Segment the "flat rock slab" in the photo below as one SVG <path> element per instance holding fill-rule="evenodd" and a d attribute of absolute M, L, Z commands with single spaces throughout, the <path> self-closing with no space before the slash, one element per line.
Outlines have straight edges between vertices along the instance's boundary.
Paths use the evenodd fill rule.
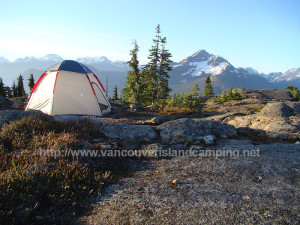
<path fill-rule="evenodd" d="M 148 125 L 134 125 L 130 124 L 114 123 L 105 123 L 101 125 L 102 130 L 105 136 L 117 139 L 125 141 L 123 142 L 128 142 L 128 147 L 130 147 L 130 142 L 150 142 L 154 141 L 157 137 L 156 133 L 152 127 Z"/>
<path fill-rule="evenodd" d="M 218 137 L 224 138 L 233 137 L 237 136 L 237 133 L 234 127 L 230 125 L 217 121 L 201 119 L 195 119 L 183 118 L 185 119 L 180 119 L 164 123 L 158 126 L 157 129 L 160 130 L 160 134 L 163 144 L 176 144 L 190 142 L 196 142 L 202 139 L 206 136 L 211 135 Z"/>
<path fill-rule="evenodd" d="M 269 145 L 252 145 L 249 141 L 227 140 L 220 140 L 219 146 L 214 149 L 223 150 L 227 149 L 244 151 L 243 150 L 259 149 L 261 154 L 257 157 L 222 158 L 206 157 L 180 157 L 169 159 L 138 161 L 132 160 L 130 164 L 134 172 L 132 176 L 122 180 L 116 185 L 108 187 L 89 215 L 83 216 L 79 221 L 84 224 L 270 224 L 297 224 L 300 219 L 300 207 L 299 203 L 300 195 L 300 145 L 279 144 Z"/>

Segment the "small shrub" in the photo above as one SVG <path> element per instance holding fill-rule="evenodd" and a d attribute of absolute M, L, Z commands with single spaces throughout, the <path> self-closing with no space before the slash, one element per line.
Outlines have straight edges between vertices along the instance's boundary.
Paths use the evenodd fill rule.
<path fill-rule="evenodd" d="M 14 149 L 25 149 L 31 146 L 32 148 L 32 143 L 34 136 L 39 135 L 45 135 L 49 132 L 59 133 L 63 131 L 65 126 L 64 124 L 55 120 L 51 117 L 43 114 L 36 114 L 24 117 L 19 120 L 14 121 L 6 125 L 1 129 L 0 134 L 0 140 L 3 148 L 10 151 Z"/>
<path fill-rule="evenodd" d="M 1 129 L 0 134 L 0 149 L 8 151 L 19 149 L 36 149 L 40 147 L 45 148 L 52 148 L 62 149 L 66 147 L 79 147 L 81 140 L 84 140 L 96 138 L 102 135 L 97 125 L 88 119 L 70 121 L 66 123 L 57 121 L 52 117 L 42 114 L 38 114 L 34 115 L 31 115 L 12 122 Z"/>
<path fill-rule="evenodd" d="M 300 94 L 298 88 L 293 86 L 294 85 L 290 85 L 290 86 L 285 87 L 285 89 L 289 90 L 290 94 L 291 94 L 293 99 L 296 101 L 300 101 Z"/>
<path fill-rule="evenodd" d="M 238 92 L 236 88 L 233 92 L 232 87 L 226 92 L 224 92 L 220 95 L 214 97 L 208 100 L 210 101 L 214 100 L 218 101 L 222 103 L 227 102 L 233 100 L 241 100 L 243 99 L 241 95 Z"/>
<path fill-rule="evenodd" d="M 90 120 L 86 118 L 87 119 L 75 120 L 71 121 L 66 124 L 66 130 L 69 132 L 78 134 L 78 136 L 82 139 L 89 139 L 98 137 L 102 135 L 102 134 L 97 124 Z"/>
<path fill-rule="evenodd" d="M 2 151 L 0 160 L 1 164 L 0 183 L 0 223 L 4 224 L 13 223 L 35 223 L 37 222 L 48 223 L 56 220 L 66 212 L 66 210 L 75 211 L 79 208 L 85 198 L 92 193 L 96 193 L 100 191 L 104 185 L 108 184 L 112 178 L 108 172 L 97 172 L 83 166 L 77 161 L 69 161 L 65 159 L 61 159 L 57 162 L 51 162 L 49 158 L 42 156 L 36 151 L 22 150 L 22 151 L 4 154 Z M 36 219 L 41 217 L 42 221 Z M 49 212 L 53 215 L 49 217 Z"/>
<path fill-rule="evenodd" d="M 195 111 L 189 108 L 183 107 L 168 107 L 168 106 L 164 108 L 160 111 L 161 116 L 162 115 L 168 115 L 185 114 L 190 114 L 194 112 Z"/>
<path fill-rule="evenodd" d="M 21 118 L 6 125 L 0 130 L 0 224 L 45 224 L 60 223 L 60 218 L 65 218 L 64 214 L 80 210 L 83 200 L 88 197 L 91 193 L 97 193 L 107 184 L 113 181 L 114 178 L 105 170 L 100 167 L 97 159 L 87 159 L 79 158 L 75 160 L 70 157 L 63 157 L 63 155 L 56 158 L 51 158 L 51 155 L 41 154 L 40 148 L 44 150 L 51 149 L 63 151 L 68 148 L 75 149 L 81 149 L 83 141 L 89 144 L 89 140 L 93 138 L 103 139 L 97 125 L 88 119 L 73 121 L 66 123 L 57 121 L 49 116 L 41 114 L 35 114 L 30 116 Z M 96 166 L 88 168 L 82 165 L 92 164 Z"/>
<path fill-rule="evenodd" d="M 199 112 L 200 111 L 202 110 L 202 106 L 200 102 L 199 97 L 201 96 L 201 92 L 197 84 L 195 84 L 192 91 L 188 94 L 186 94 L 183 92 L 179 93 L 181 94 L 176 95 L 169 101 L 168 105 L 167 105 L 169 109 L 172 108 L 184 108 Z"/>

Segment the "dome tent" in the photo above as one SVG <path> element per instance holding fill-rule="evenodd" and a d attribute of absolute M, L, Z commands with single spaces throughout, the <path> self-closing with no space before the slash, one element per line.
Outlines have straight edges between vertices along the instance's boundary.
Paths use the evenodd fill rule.
<path fill-rule="evenodd" d="M 78 62 L 70 60 L 66 60 L 57 64 L 56 64 L 48 69 L 38 80 L 32 90 L 32 93 L 26 108 L 26 111 L 31 110 L 39 110 L 49 115 L 62 115 L 66 114 L 79 115 L 87 115 L 100 116 L 111 111 L 111 106 L 105 94 L 105 89 L 98 78 L 89 68 Z"/>

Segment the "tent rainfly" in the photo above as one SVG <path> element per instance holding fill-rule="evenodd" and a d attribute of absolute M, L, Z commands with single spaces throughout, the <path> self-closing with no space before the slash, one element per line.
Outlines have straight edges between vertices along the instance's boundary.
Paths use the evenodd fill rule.
<path fill-rule="evenodd" d="M 96 75 L 88 68 L 82 64 L 71 60 L 66 60 L 57 64 L 48 69 L 38 80 L 32 90 L 32 93 L 25 111 L 32 110 L 39 110 L 49 115 L 63 115 L 67 114 L 76 115 L 86 115 L 101 116 L 111 111 L 111 106 L 105 94 L 105 89 Z"/>

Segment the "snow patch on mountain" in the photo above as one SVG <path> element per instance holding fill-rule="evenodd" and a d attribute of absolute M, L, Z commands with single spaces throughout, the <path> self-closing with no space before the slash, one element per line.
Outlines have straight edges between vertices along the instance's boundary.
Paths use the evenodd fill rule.
<path fill-rule="evenodd" d="M 0 63 L 4 63 L 11 62 L 9 60 L 4 57 L 0 57 Z"/>
<path fill-rule="evenodd" d="M 300 68 L 294 68 L 290 69 L 283 74 L 278 76 L 274 78 L 274 82 L 289 81 L 290 81 L 300 78 Z"/>
<path fill-rule="evenodd" d="M 89 64 L 94 64 L 107 62 L 109 63 L 111 62 L 107 57 L 103 56 L 99 57 L 86 57 L 78 58 L 77 61 L 81 63 L 91 65 Z"/>
<path fill-rule="evenodd" d="M 60 62 L 64 60 L 63 58 L 58 55 L 54 54 L 48 54 L 44 57 L 40 58 L 37 59 L 44 61 L 47 61 Z"/>
<path fill-rule="evenodd" d="M 16 63 L 22 63 L 39 62 L 51 62 L 56 63 L 60 62 L 64 60 L 63 58 L 55 54 L 49 54 L 44 57 L 37 58 L 30 56 L 32 57 L 25 56 L 27 57 L 21 58 L 19 58 L 14 61 Z"/>
<path fill-rule="evenodd" d="M 35 57 L 31 57 L 27 56 L 23 58 L 19 58 L 14 61 L 16 63 L 24 63 L 36 60 L 36 58 Z"/>
<path fill-rule="evenodd" d="M 108 57 L 102 56 L 100 57 L 86 57 L 78 58 L 77 61 L 83 64 L 90 65 L 104 64 L 112 66 L 126 69 L 128 67 L 126 63 L 123 61 L 118 61 L 120 60 L 114 61 L 112 61 L 107 58 Z"/>
<path fill-rule="evenodd" d="M 259 75 L 258 71 L 250 67 L 246 67 L 245 70 L 250 74 L 254 74 Z"/>
<path fill-rule="evenodd" d="M 208 61 L 204 61 L 200 62 L 189 62 L 188 66 L 193 67 L 186 72 L 187 73 L 181 74 L 184 76 L 190 74 L 188 75 L 195 76 L 199 76 L 203 73 L 216 75 L 221 73 L 226 67 L 227 63 L 225 62 L 220 63 L 219 65 L 214 67 L 208 64 Z"/>

